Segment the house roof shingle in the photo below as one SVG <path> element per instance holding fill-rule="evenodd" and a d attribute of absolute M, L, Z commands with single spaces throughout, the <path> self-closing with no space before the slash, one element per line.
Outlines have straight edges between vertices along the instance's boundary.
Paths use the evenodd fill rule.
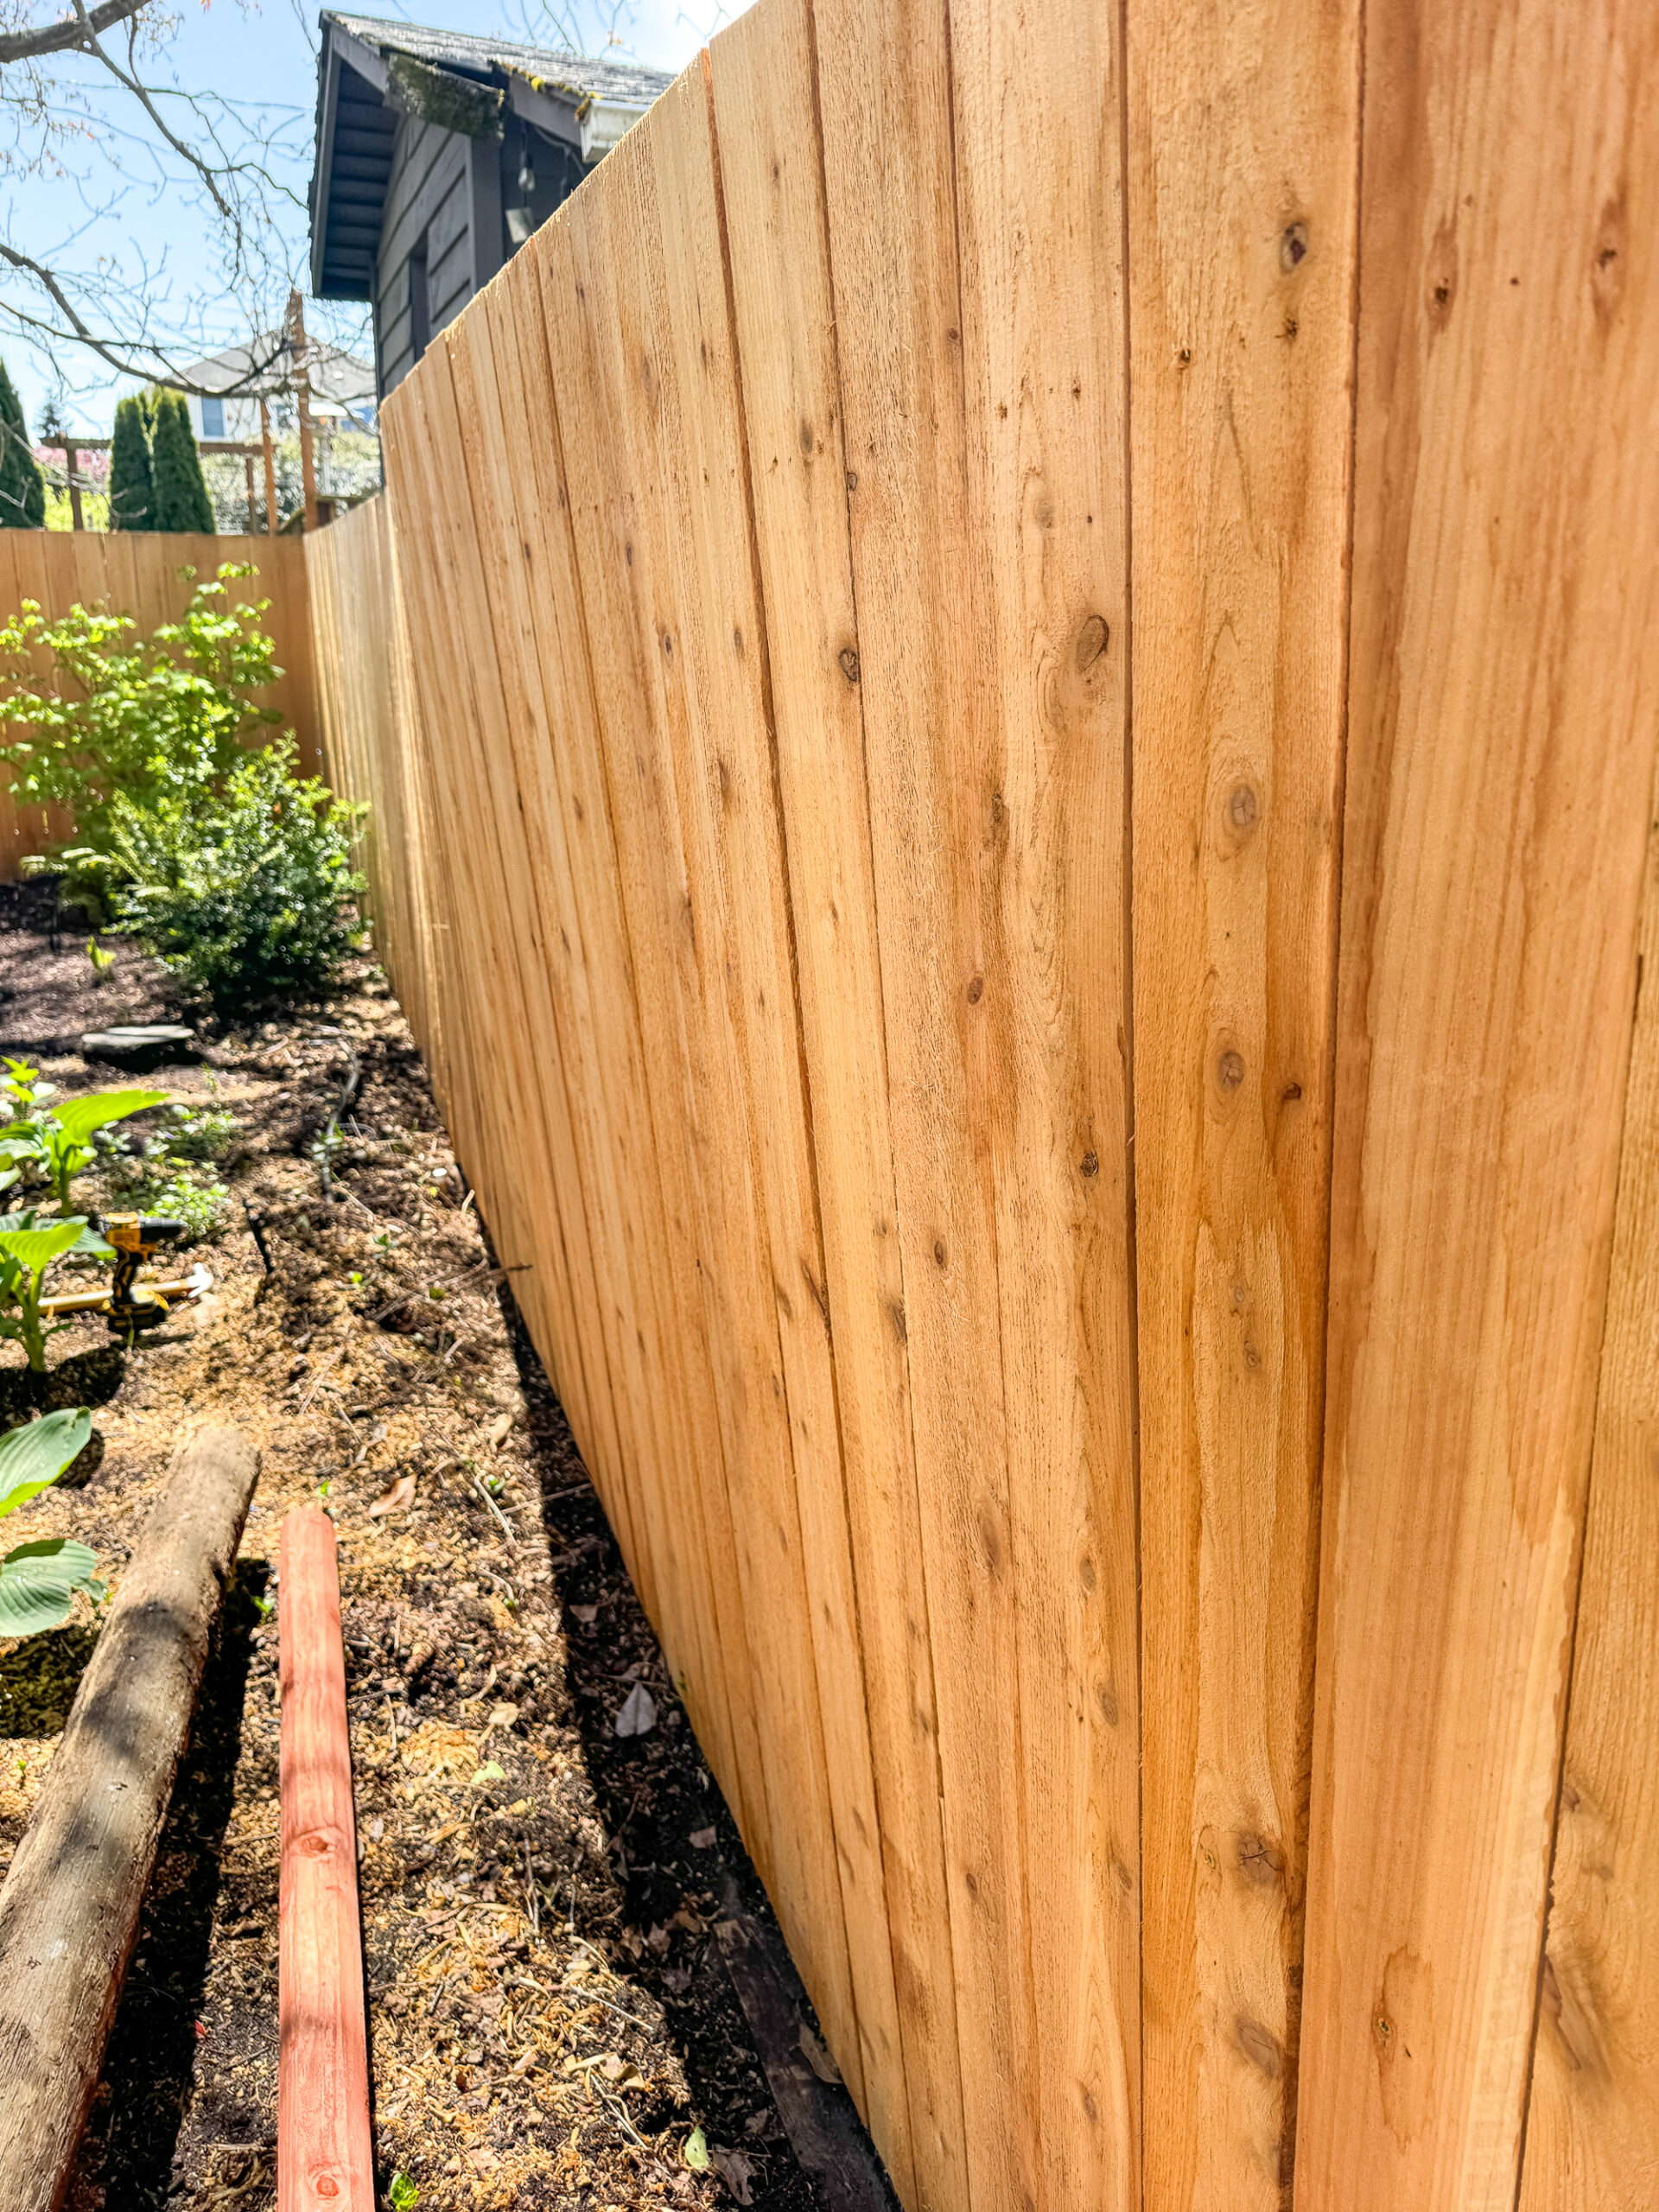
<path fill-rule="evenodd" d="M 429 29 L 404 22 L 327 10 L 321 18 L 385 55 L 397 52 L 434 66 L 486 78 L 496 72 L 520 77 L 540 89 L 569 97 L 577 104 L 588 100 L 643 110 L 672 84 L 672 73 L 628 60 L 583 56 L 566 49 L 545 48 L 491 36 Z"/>

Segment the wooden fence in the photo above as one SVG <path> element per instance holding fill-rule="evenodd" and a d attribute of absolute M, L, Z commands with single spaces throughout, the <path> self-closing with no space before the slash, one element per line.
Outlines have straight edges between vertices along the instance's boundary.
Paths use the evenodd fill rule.
<path fill-rule="evenodd" d="M 180 533 L 30 532 L 0 531 L 0 620 L 10 619 L 26 598 L 36 601 L 50 617 L 61 616 L 76 602 L 130 614 L 145 633 L 183 612 L 193 586 L 182 569 L 208 579 L 226 563 L 251 562 L 259 573 L 231 587 L 234 599 L 267 598 L 272 602 L 266 623 L 276 643 L 283 676 L 262 702 L 276 708 L 299 738 L 303 771 L 314 774 L 321 766 L 304 550 L 296 538 Z M 4 772 L 0 770 L 0 880 L 17 880 L 24 856 L 40 851 L 48 835 L 67 835 L 67 823 L 48 825 L 40 809 L 13 806 Z"/>
<path fill-rule="evenodd" d="M 387 960 L 425 1027 L 458 1143 L 704 1746 L 903 2200 L 955 2212 L 1267 2211 L 1645 2206 L 1659 2165 L 1659 1017 L 1637 958 L 1659 956 L 1659 878 L 1643 896 L 1659 696 L 1659 17 L 1642 6 L 1196 0 L 760 0 L 433 346 L 385 410 L 391 505 L 310 547 L 319 632 L 413 673 L 324 686 L 336 771 L 382 806 L 373 874 Z"/>

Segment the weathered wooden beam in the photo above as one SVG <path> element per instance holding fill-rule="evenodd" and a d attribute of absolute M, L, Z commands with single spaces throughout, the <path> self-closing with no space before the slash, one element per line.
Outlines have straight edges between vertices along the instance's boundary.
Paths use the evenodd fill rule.
<path fill-rule="evenodd" d="M 334 1533 L 332 1521 L 315 1505 L 291 1510 L 284 1523 L 280 1557 L 281 1834 L 277 2212 L 375 2212 L 354 1827 Z"/>
<path fill-rule="evenodd" d="M 207 1656 L 210 1630 L 232 1571 L 258 1468 L 258 1454 L 238 1433 L 210 1427 L 180 1452 L 120 1586 L 0 1897 L 0 2203 L 10 2212 L 48 2212 L 60 2202 L 95 2085 Z"/>

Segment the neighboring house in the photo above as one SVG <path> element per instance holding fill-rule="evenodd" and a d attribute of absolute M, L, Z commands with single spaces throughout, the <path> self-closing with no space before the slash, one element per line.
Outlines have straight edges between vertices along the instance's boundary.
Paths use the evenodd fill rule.
<path fill-rule="evenodd" d="M 325 11 L 320 58 L 316 164 L 311 188 L 312 289 L 317 297 L 366 301 L 373 306 L 378 394 L 383 397 L 409 372 L 429 343 L 580 182 L 584 173 L 673 80 L 669 73 L 618 60 L 589 60 L 567 52 Z"/>
<path fill-rule="evenodd" d="M 226 391 L 225 398 L 190 395 L 187 401 L 197 440 L 257 442 L 261 435 L 260 395 L 291 391 L 294 380 L 286 338 L 282 333 L 262 334 L 251 343 L 189 365 L 182 373 L 190 382 Z M 311 413 L 321 427 L 375 430 L 376 397 L 374 371 L 369 363 L 314 340 L 308 348 Z M 232 386 L 245 386 L 253 364 L 268 365 L 253 378 L 252 388 L 232 392 Z"/>

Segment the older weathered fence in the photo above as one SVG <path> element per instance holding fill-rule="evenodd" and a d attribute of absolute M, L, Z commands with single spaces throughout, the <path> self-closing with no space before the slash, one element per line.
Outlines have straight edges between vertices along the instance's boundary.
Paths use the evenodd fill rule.
<path fill-rule="evenodd" d="M 900 2195 L 937 2208 L 1367 2209 L 1645 2204 L 1659 2152 L 1659 1529 L 1651 1477 L 1659 1014 L 1635 995 L 1659 688 L 1658 19 L 1646 8 L 1176 1 L 760 0 L 433 347 L 385 410 L 391 500 L 310 548 L 323 658 L 330 747 L 343 779 L 380 803 L 372 866 L 385 955 L 425 1033 L 461 1148 L 695 1721 Z"/>
<path fill-rule="evenodd" d="M 38 601 L 48 616 L 60 617 L 76 603 L 130 615 L 144 633 L 180 615 L 193 588 L 187 569 L 207 580 L 224 563 L 251 562 L 259 572 L 231 586 L 236 600 L 270 599 L 267 625 L 276 643 L 283 678 L 262 702 L 276 709 L 300 740 L 302 768 L 315 774 L 320 763 L 304 549 L 296 538 L 181 533 L 113 533 L 24 531 L 0 531 L 0 619 L 9 619 L 27 598 Z M 40 810 L 13 805 L 6 772 L 0 768 L 0 880 L 16 880 L 24 855 L 40 851 L 47 830 Z"/>

